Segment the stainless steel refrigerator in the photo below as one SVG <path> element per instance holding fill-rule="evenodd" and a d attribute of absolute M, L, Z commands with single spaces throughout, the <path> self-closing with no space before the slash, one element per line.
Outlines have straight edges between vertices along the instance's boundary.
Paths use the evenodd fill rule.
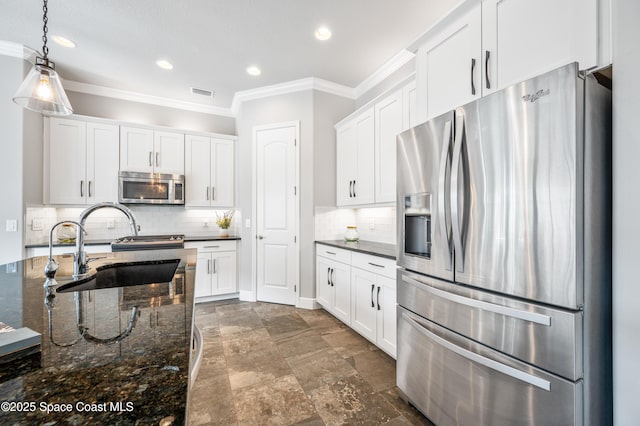
<path fill-rule="evenodd" d="M 398 287 L 398 331 L 397 384 L 401 394 L 437 425 L 604 425 L 612 423 L 611 319 L 611 90 L 594 75 L 583 75 L 574 63 L 479 99 L 400 134 L 397 147 Z"/>

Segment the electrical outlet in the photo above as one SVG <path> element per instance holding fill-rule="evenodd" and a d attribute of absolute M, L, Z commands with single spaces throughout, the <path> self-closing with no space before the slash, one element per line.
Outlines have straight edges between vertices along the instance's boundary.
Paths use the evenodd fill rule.
<path fill-rule="evenodd" d="M 369 224 L 369 228 L 370 230 L 374 230 L 375 228 L 375 222 L 372 218 L 372 220 L 370 220 Z"/>
<path fill-rule="evenodd" d="M 7 221 L 6 219 L 6 232 L 17 232 L 17 220 L 12 220 L 8 219 Z"/>
<path fill-rule="evenodd" d="M 209 222 L 208 219 L 204 219 L 203 222 L 203 227 L 207 227 L 209 226 Z"/>
<path fill-rule="evenodd" d="M 107 222 L 107 229 L 114 229 L 115 227 L 115 220 L 113 219 L 108 219 Z"/>
<path fill-rule="evenodd" d="M 39 231 L 43 230 L 44 226 L 44 220 L 41 218 L 34 218 L 32 219 L 31 230 L 34 231 Z"/>
<path fill-rule="evenodd" d="M 245 228 L 251 228 L 251 220 L 249 219 L 245 219 Z"/>

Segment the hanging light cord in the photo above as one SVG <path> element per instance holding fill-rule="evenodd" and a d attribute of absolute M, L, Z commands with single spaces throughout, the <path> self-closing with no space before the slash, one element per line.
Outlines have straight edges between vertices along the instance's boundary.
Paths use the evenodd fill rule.
<path fill-rule="evenodd" d="M 48 29 L 47 25 L 48 21 L 47 12 L 48 14 L 48 9 L 47 4 L 48 0 L 43 0 L 43 34 L 42 38 L 43 42 L 43 55 L 44 55 L 43 59 L 46 61 L 48 57 L 47 36 Z"/>

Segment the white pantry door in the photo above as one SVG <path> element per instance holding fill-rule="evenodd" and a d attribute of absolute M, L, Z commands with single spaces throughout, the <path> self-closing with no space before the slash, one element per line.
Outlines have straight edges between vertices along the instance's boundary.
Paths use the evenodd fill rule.
<path fill-rule="evenodd" d="M 298 281 L 298 249 L 296 233 L 297 227 L 297 153 L 296 140 L 298 131 L 297 124 L 286 123 L 281 125 L 274 125 L 255 128 L 257 186 L 256 184 L 257 268 L 257 300 L 269 302 L 295 305 Z"/>

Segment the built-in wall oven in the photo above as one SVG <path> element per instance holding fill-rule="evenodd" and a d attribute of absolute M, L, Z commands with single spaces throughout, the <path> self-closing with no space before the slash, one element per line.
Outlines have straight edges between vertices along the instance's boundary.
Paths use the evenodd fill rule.
<path fill-rule="evenodd" d="M 127 204 L 185 205 L 184 183 L 184 175 L 151 173 L 121 171 L 119 174 L 119 202 Z"/>

